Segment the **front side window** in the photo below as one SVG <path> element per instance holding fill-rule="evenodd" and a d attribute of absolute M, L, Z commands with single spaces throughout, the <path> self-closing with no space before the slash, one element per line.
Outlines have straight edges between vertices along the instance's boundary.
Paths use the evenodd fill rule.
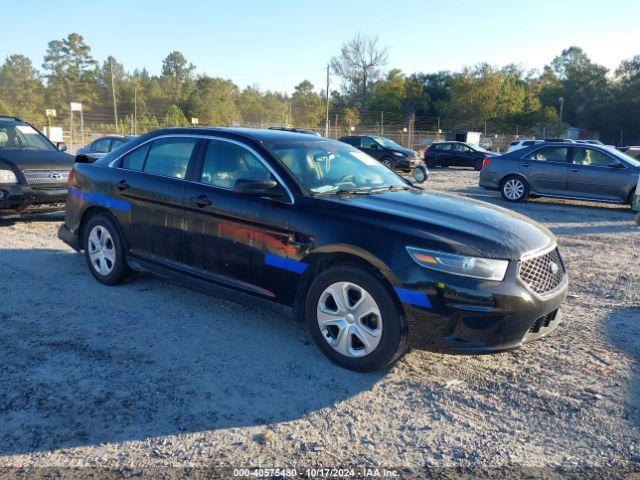
<path fill-rule="evenodd" d="M 207 184 L 225 188 L 232 189 L 238 180 L 250 180 L 261 181 L 274 180 L 270 172 L 265 166 L 252 152 L 241 146 L 231 142 L 219 140 L 210 140 L 207 146 L 200 181 Z"/>
<path fill-rule="evenodd" d="M 0 150 L 23 150 L 46 151 L 52 151 L 57 150 L 45 137 L 32 127 L 28 125 L 22 125 L 0 124 Z"/>
<path fill-rule="evenodd" d="M 361 146 L 364 148 L 377 148 L 378 144 L 372 139 L 368 137 L 362 137 L 361 140 Z"/>
<path fill-rule="evenodd" d="M 110 149 L 110 151 L 112 151 L 121 146 L 125 144 L 126 143 L 122 140 L 118 139 L 113 139 L 112 142 Z"/>
<path fill-rule="evenodd" d="M 609 166 L 615 161 L 607 155 L 600 151 L 588 148 L 575 148 L 573 154 L 573 163 L 575 164 L 587 166 Z"/>
<path fill-rule="evenodd" d="M 400 177 L 383 166 L 376 160 L 365 153 L 350 146 L 342 143 L 331 141 L 280 141 L 268 145 L 271 150 L 299 181 L 305 190 L 313 194 L 329 194 L 341 191 L 367 191 L 390 188 L 408 188 L 407 184 Z"/>
<path fill-rule="evenodd" d="M 546 147 L 535 151 L 526 156 L 525 159 L 539 161 L 558 162 L 565 163 L 567 158 L 568 148 L 567 147 Z"/>
<path fill-rule="evenodd" d="M 386 148 L 404 148 L 395 142 L 387 138 L 383 137 L 375 137 L 374 139 L 376 143 Z"/>
<path fill-rule="evenodd" d="M 164 138 L 153 141 L 144 164 L 143 171 L 149 173 L 180 179 L 185 178 L 189 162 L 198 139 L 190 138 Z"/>
<path fill-rule="evenodd" d="M 95 141 L 92 146 L 91 150 L 96 153 L 108 153 L 110 150 L 111 139 L 107 138 L 103 138 Z"/>

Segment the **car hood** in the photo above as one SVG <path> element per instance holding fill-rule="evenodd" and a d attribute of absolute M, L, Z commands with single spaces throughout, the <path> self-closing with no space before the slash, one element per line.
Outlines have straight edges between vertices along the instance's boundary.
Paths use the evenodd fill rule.
<path fill-rule="evenodd" d="M 527 217 L 501 207 L 455 195 L 416 190 L 397 191 L 361 196 L 337 197 L 323 197 L 323 201 L 337 203 L 353 213 L 354 217 L 367 222 L 373 227 L 388 228 L 408 236 L 411 246 L 491 258 L 515 260 L 520 259 L 522 255 L 548 247 L 555 243 L 555 237 L 549 230 Z"/>
<path fill-rule="evenodd" d="M 2 150 L 0 153 L 0 168 L 9 166 L 12 170 L 39 169 L 51 169 L 70 170 L 73 166 L 74 160 L 73 156 L 56 150 L 48 151 L 22 150 Z"/>

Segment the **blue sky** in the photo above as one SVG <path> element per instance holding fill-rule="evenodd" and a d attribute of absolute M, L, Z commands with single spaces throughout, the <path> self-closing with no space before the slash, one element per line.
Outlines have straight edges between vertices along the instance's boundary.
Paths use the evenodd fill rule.
<path fill-rule="evenodd" d="M 569 45 L 580 45 L 597 62 L 613 69 L 623 59 L 640 54 L 640 30 L 636 27 L 640 14 L 640 0 L 580 1 L 568 0 L 508 1 L 502 0 L 470 1 L 424 0 L 364 1 L 357 0 L 285 1 L 252 0 L 222 1 L 111 0 L 103 1 L 0 0 L 3 13 L 0 17 L 0 59 L 14 53 L 26 54 L 39 69 L 49 41 L 61 38 L 72 32 L 80 33 L 91 47 L 94 57 L 101 61 L 111 53 L 129 70 L 146 67 L 152 73 L 159 73 L 162 59 L 172 50 L 180 50 L 197 68 L 197 72 L 231 79 L 241 86 L 257 84 L 260 88 L 291 92 L 299 80 L 309 79 L 319 88 L 323 85 L 325 64 L 339 51 L 341 44 L 358 31 L 379 37 L 380 44 L 389 46 L 389 68 L 396 67 L 406 72 L 454 70 L 483 61 L 498 65 L 516 63 L 528 68 L 540 68 Z"/>

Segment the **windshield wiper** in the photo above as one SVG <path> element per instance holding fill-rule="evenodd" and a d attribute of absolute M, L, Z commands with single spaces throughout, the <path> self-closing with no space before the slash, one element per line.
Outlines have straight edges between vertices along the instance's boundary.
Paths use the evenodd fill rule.
<path fill-rule="evenodd" d="M 379 193 L 391 191 L 402 190 L 407 190 L 411 188 L 407 186 L 397 185 L 393 185 L 395 186 L 382 187 L 369 190 L 366 191 L 369 193 Z"/>

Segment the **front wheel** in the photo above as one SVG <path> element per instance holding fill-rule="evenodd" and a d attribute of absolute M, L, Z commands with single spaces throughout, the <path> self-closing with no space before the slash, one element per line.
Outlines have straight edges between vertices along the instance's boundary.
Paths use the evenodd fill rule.
<path fill-rule="evenodd" d="M 510 176 L 503 180 L 501 187 L 501 193 L 504 199 L 510 202 L 522 202 L 529 196 L 529 187 L 528 182 L 521 177 L 515 176 Z"/>
<path fill-rule="evenodd" d="M 406 323 L 389 292 L 378 278 L 364 269 L 354 266 L 344 265 L 330 268 L 319 275 L 312 283 L 307 294 L 305 305 L 305 315 L 308 326 L 316 344 L 331 361 L 347 369 L 358 371 L 372 371 L 385 367 L 401 356 L 407 349 L 406 332 Z"/>
<path fill-rule="evenodd" d="M 392 170 L 394 169 L 394 165 L 393 160 L 387 157 L 387 158 L 382 159 L 382 164 L 386 166 L 388 168 Z"/>
<path fill-rule="evenodd" d="M 91 218 L 84 229 L 84 249 L 86 261 L 93 276 L 100 282 L 106 285 L 116 285 L 122 283 L 130 272 L 126 260 L 122 241 L 115 223 L 107 216 L 102 213 Z"/>
<path fill-rule="evenodd" d="M 482 169 L 483 161 L 482 159 L 478 159 L 474 161 L 473 167 L 475 171 L 481 171 Z"/>

